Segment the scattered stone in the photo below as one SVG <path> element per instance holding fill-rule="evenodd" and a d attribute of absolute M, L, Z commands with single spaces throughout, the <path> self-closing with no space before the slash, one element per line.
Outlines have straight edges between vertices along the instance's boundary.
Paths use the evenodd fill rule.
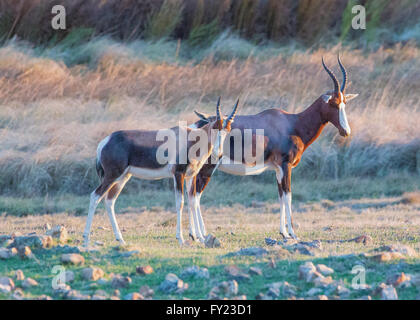
<path fill-rule="evenodd" d="M 320 241 L 319 240 L 315 240 L 310 242 L 303 242 L 305 241 L 298 242 L 291 240 L 293 241 L 282 242 L 284 241 L 278 241 L 277 244 L 282 246 L 290 252 L 301 253 L 299 254 L 314 256 L 315 254 L 315 250 L 322 250 L 322 245 Z"/>
<path fill-rule="evenodd" d="M 27 278 L 23 281 L 22 286 L 22 288 L 27 289 L 33 287 L 38 286 L 38 282 L 35 280 L 31 278 Z"/>
<path fill-rule="evenodd" d="M 347 297 L 349 296 L 351 292 L 350 289 L 349 289 L 342 285 L 338 285 L 336 288 L 336 294 L 341 297 Z"/>
<path fill-rule="evenodd" d="M 75 253 L 69 253 L 67 254 L 63 254 L 61 257 L 61 262 L 65 264 L 79 265 L 83 265 L 85 261 L 84 257 L 79 254 Z"/>
<path fill-rule="evenodd" d="M 108 280 L 107 280 L 103 278 L 102 278 L 98 280 L 97 283 L 98 285 L 103 286 L 108 284 Z"/>
<path fill-rule="evenodd" d="M 403 272 L 400 273 L 397 273 L 392 275 L 387 279 L 386 283 L 389 284 L 393 285 L 394 287 L 403 286 L 411 281 L 411 277 L 407 275 Z"/>
<path fill-rule="evenodd" d="M 44 294 L 38 297 L 34 298 L 34 300 L 53 300 L 52 297 L 51 297 L 47 295 Z"/>
<path fill-rule="evenodd" d="M 265 249 L 261 247 L 251 247 L 247 248 L 243 248 L 238 251 L 229 253 L 225 255 L 225 257 L 238 256 L 260 256 L 268 254 L 268 251 Z"/>
<path fill-rule="evenodd" d="M 15 273 L 15 280 L 19 281 L 23 281 L 25 278 L 23 271 L 19 269 L 20 270 L 16 270 Z"/>
<path fill-rule="evenodd" d="M 108 298 L 108 293 L 103 290 L 96 290 L 94 294 L 93 296 L 92 294 L 91 300 L 107 300 Z"/>
<path fill-rule="evenodd" d="M 316 266 L 316 270 L 324 276 L 328 276 L 334 273 L 334 270 L 331 268 L 323 264 L 317 264 Z"/>
<path fill-rule="evenodd" d="M 57 283 L 55 287 L 54 285 L 54 295 L 64 297 L 71 291 L 71 287 L 68 285 L 64 283 Z"/>
<path fill-rule="evenodd" d="M 95 241 L 94 245 L 95 244 L 97 246 L 104 246 L 104 242 L 100 241 Z"/>
<path fill-rule="evenodd" d="M 197 266 L 193 266 L 191 267 L 185 268 L 181 274 L 181 278 L 190 277 L 192 277 L 200 279 L 209 279 L 210 276 L 207 268 L 201 268 Z"/>
<path fill-rule="evenodd" d="M 73 271 L 69 270 L 68 270 L 66 271 L 65 272 L 65 282 L 71 283 L 72 282 L 75 280 L 75 275 Z"/>
<path fill-rule="evenodd" d="M 9 285 L 5 285 L 0 283 L 0 293 L 2 293 L 6 294 L 11 292 L 12 290 L 12 289 Z"/>
<path fill-rule="evenodd" d="M 136 267 L 136 271 L 138 274 L 145 275 L 152 274 L 154 272 L 153 268 L 149 265 L 145 266 L 140 266 Z"/>
<path fill-rule="evenodd" d="M 58 242 L 62 244 L 66 243 L 68 240 L 68 232 L 66 228 L 63 226 L 57 225 L 52 228 L 53 229 L 47 230 L 46 235 L 50 236 L 55 239 L 57 239 Z"/>
<path fill-rule="evenodd" d="M 82 278 L 83 276 L 84 280 L 91 281 L 96 281 L 100 279 L 104 276 L 104 272 L 101 268 L 95 267 L 87 267 L 89 268 L 84 268 L 82 271 Z"/>
<path fill-rule="evenodd" d="M 416 251 L 412 248 L 406 245 L 400 244 L 391 244 L 393 245 L 389 245 L 383 246 L 377 249 L 377 251 L 381 251 L 393 253 L 398 253 L 404 256 L 412 257 L 416 257 L 417 255 Z"/>
<path fill-rule="evenodd" d="M 85 295 L 76 290 L 70 290 L 65 297 L 66 299 L 73 300 L 88 300 L 91 298 L 87 295 Z"/>
<path fill-rule="evenodd" d="M 279 242 L 275 239 L 269 238 L 265 238 L 265 243 L 269 246 L 273 246 L 277 244 Z"/>
<path fill-rule="evenodd" d="M 204 241 L 205 247 L 210 248 L 216 248 L 221 247 L 221 243 L 219 239 L 217 239 L 214 235 L 210 234 L 208 234 L 205 239 L 205 243 Z"/>
<path fill-rule="evenodd" d="M 377 262 L 388 262 L 392 260 L 405 259 L 405 256 L 402 254 L 398 252 L 381 252 L 381 253 L 371 256 L 372 259 Z"/>
<path fill-rule="evenodd" d="M 265 300 L 265 295 L 261 292 L 259 293 L 255 296 L 255 300 Z"/>
<path fill-rule="evenodd" d="M 0 259 L 5 260 L 10 258 L 16 255 L 17 253 L 17 249 L 15 248 L 9 248 L 11 249 L 4 248 L 0 248 Z"/>
<path fill-rule="evenodd" d="M 116 289 L 123 288 L 128 288 L 132 281 L 131 277 L 119 275 L 116 275 L 112 278 L 111 283 L 112 288 Z"/>
<path fill-rule="evenodd" d="M 284 282 L 280 282 L 272 283 L 267 285 L 268 289 L 267 296 L 269 296 L 273 298 L 276 298 L 280 296 L 287 298 L 289 298 L 293 296 L 296 296 L 297 290 L 297 288 L 293 285 L 285 281 Z"/>
<path fill-rule="evenodd" d="M 257 267 L 250 267 L 249 272 L 252 275 L 257 275 L 262 276 L 262 269 Z"/>
<path fill-rule="evenodd" d="M 325 277 L 320 274 L 319 276 L 314 279 L 312 281 L 316 287 L 320 287 L 325 288 L 332 283 L 333 283 L 333 280 L 331 276 Z"/>
<path fill-rule="evenodd" d="M 97 294 L 96 292 L 95 294 L 91 296 L 91 300 L 106 300 L 108 299 L 107 296 Z"/>
<path fill-rule="evenodd" d="M 26 246 L 32 249 L 47 248 L 51 248 L 53 245 L 53 240 L 51 236 L 44 235 L 40 235 L 32 234 L 34 235 L 21 236 L 15 237 L 13 243 L 10 244 L 9 247 L 26 247 Z"/>
<path fill-rule="evenodd" d="M 29 246 L 19 246 L 17 249 L 19 257 L 23 259 L 29 258 L 28 259 L 34 258 L 34 256 Z"/>
<path fill-rule="evenodd" d="M 18 288 L 16 289 L 15 289 L 11 297 L 14 300 L 23 300 L 24 298 L 24 293 L 22 289 Z"/>
<path fill-rule="evenodd" d="M 298 270 L 299 272 L 299 277 L 300 279 L 304 279 L 306 282 L 310 282 L 314 279 L 319 275 L 320 275 L 317 271 L 315 265 L 311 262 L 306 262 L 302 265 L 300 265 Z"/>
<path fill-rule="evenodd" d="M 221 296 L 229 297 L 236 296 L 238 292 L 238 284 L 235 280 L 232 280 L 228 281 L 224 281 L 220 283 L 216 286 L 212 288 L 209 294 L 209 299 L 214 299 L 212 300 L 221 299 L 223 298 Z"/>
<path fill-rule="evenodd" d="M 381 298 L 383 300 L 398 300 L 398 296 L 396 290 L 393 285 L 387 285 L 383 283 L 379 285 L 379 286 Z"/>
<path fill-rule="evenodd" d="M 315 296 L 321 295 L 323 292 L 324 291 L 320 288 L 311 288 L 311 289 L 307 291 L 306 296 L 312 297 Z"/>
<path fill-rule="evenodd" d="M 152 289 L 147 285 L 142 285 L 144 286 L 140 287 L 139 292 L 145 299 L 150 299 L 152 298 L 154 294 L 154 290 Z"/>
<path fill-rule="evenodd" d="M 249 280 L 251 279 L 250 275 L 247 274 L 242 271 L 241 269 L 234 265 L 230 265 L 225 267 L 225 271 L 231 279 L 233 279 L 237 281 Z"/>
<path fill-rule="evenodd" d="M 161 291 L 165 293 L 173 293 L 173 292 L 177 293 L 181 293 L 186 289 L 188 288 L 188 285 L 186 284 L 174 274 L 172 273 L 168 273 L 170 274 L 167 274 L 164 281 L 160 284 L 159 289 Z"/>
<path fill-rule="evenodd" d="M 124 300 L 144 300 L 144 298 L 140 293 L 136 292 L 131 292 L 133 293 L 130 293 L 124 296 Z"/>
<path fill-rule="evenodd" d="M 373 241 L 372 237 L 368 235 L 362 235 L 348 241 L 353 241 L 357 243 L 363 243 L 364 245 L 368 245 L 372 243 Z"/>
<path fill-rule="evenodd" d="M 11 278 L 7 277 L 0 277 L 0 285 L 7 286 L 11 288 L 13 290 L 15 287 L 14 281 Z"/>

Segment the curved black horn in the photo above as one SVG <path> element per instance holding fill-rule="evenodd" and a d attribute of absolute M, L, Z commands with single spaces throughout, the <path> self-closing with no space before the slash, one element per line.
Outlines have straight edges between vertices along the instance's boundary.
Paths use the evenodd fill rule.
<path fill-rule="evenodd" d="M 340 66 L 341 71 L 343 75 L 343 81 L 341 87 L 341 92 L 345 92 L 344 91 L 346 87 L 347 81 L 347 74 L 346 70 L 342 64 L 340 58 L 339 53 L 337 56 L 339 66 Z"/>
<path fill-rule="evenodd" d="M 221 119 L 220 104 L 221 97 L 219 96 L 217 103 L 216 114 L 216 120 L 220 120 Z"/>
<path fill-rule="evenodd" d="M 325 65 L 323 57 L 322 58 L 322 64 L 325 70 L 329 75 L 333 81 L 334 83 L 334 92 L 337 93 L 339 92 L 339 84 L 337 79 L 332 71 Z"/>
<path fill-rule="evenodd" d="M 232 122 L 234 118 L 236 115 L 238 107 L 239 99 L 240 98 L 238 98 L 235 105 L 233 110 L 231 114 L 229 116 L 226 121 L 226 123 L 231 122 Z"/>

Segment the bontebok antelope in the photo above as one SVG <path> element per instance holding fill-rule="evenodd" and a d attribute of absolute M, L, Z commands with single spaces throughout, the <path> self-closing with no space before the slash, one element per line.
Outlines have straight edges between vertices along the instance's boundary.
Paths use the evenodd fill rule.
<path fill-rule="evenodd" d="M 174 182 L 177 214 L 177 225 L 176 236 L 180 243 L 184 242 L 182 234 L 182 213 L 184 200 L 183 195 L 184 179 L 190 185 L 193 177 L 197 174 L 205 162 L 210 158 L 214 158 L 215 164 L 222 155 L 224 139 L 229 132 L 237 111 L 238 105 L 238 100 L 231 114 L 224 119 L 220 114 L 220 97 L 216 109 L 216 115 L 212 121 L 208 121 L 205 125 L 198 129 L 189 128 L 180 126 L 165 130 L 154 131 L 136 130 L 114 132 L 99 143 L 97 150 L 96 168 L 101 181 L 100 185 L 91 193 L 87 222 L 84 232 L 84 244 L 88 247 L 91 227 L 95 210 L 100 201 L 105 197 L 105 205 L 116 238 L 121 244 L 125 243 L 116 220 L 114 206 L 117 198 L 125 185 L 132 175 L 142 179 L 154 179 L 173 178 Z M 195 231 L 193 211 L 190 211 L 190 235 L 195 238 Z"/>
<path fill-rule="evenodd" d="M 233 124 L 230 136 L 226 142 L 223 157 L 218 169 L 224 172 L 235 175 L 252 175 L 259 174 L 266 170 L 274 170 L 276 174 L 280 207 L 280 233 L 285 239 L 292 238 L 297 239 L 292 222 L 292 209 L 291 176 L 292 168 L 296 167 L 300 161 L 303 153 L 318 137 L 327 123 L 332 123 L 338 130 L 341 136 L 348 137 L 351 131 L 345 111 L 346 103 L 357 96 L 357 94 L 346 94 L 347 73 L 338 56 L 337 60 L 344 78 L 341 86 L 332 71 L 327 67 L 322 59 L 323 67 L 333 82 L 334 90 L 323 94 L 305 110 L 298 114 L 291 114 L 276 108 L 266 110 L 254 115 L 248 115 L 238 116 Z M 256 130 L 264 129 L 263 161 L 262 165 L 249 165 L 243 155 L 239 162 L 234 162 L 234 149 L 235 143 L 234 132 L 238 130 L 242 133 L 248 129 Z M 196 217 L 196 234 L 201 241 L 206 233 L 200 208 L 200 198 L 216 167 L 214 164 L 205 164 L 195 178 L 188 193 L 192 199 Z M 201 119 L 194 124 L 196 128 L 211 122 L 213 118 L 201 113 L 195 112 Z M 242 146 L 246 140 L 242 139 Z M 287 218 L 287 231 L 286 228 L 286 216 Z"/>

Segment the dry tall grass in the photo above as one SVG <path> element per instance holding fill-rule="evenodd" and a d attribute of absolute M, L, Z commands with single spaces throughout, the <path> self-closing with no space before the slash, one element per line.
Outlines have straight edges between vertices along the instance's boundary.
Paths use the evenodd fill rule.
<path fill-rule="evenodd" d="M 360 39 L 370 41 L 379 39 L 394 42 L 393 33 L 411 30 L 412 25 L 417 23 L 420 12 L 420 3 L 415 0 L 392 1 L 388 0 L 325 0 L 321 1 L 307 0 L 180 0 L 56 0 L 0 0 L 0 38 L 10 39 L 14 36 L 36 43 L 51 44 L 71 36 L 73 42 L 78 33 L 82 40 L 86 40 L 86 33 L 79 34 L 81 30 L 88 31 L 88 35 L 111 35 L 118 40 L 130 40 L 148 37 L 171 37 L 185 39 L 197 35 L 197 31 L 207 27 L 207 37 L 202 38 L 208 41 L 208 34 L 230 28 L 244 37 L 260 41 L 266 39 L 281 41 L 293 39 L 312 45 L 317 43 L 319 39 Z M 366 6 L 368 29 L 366 33 L 351 29 L 351 8 L 356 4 L 362 4 Z M 65 5 L 68 24 L 66 31 L 57 32 L 50 27 L 52 6 L 58 4 Z"/>
<path fill-rule="evenodd" d="M 321 56 L 325 56 L 328 64 L 337 70 L 335 56 L 340 51 L 350 76 L 348 92 L 361 94 L 348 105 L 348 117 L 353 130 L 352 137 L 347 140 L 341 139 L 331 125 L 306 153 L 296 173 L 315 178 L 325 177 L 336 178 L 353 176 L 384 175 L 396 170 L 415 172 L 419 170 L 420 124 L 420 50 L 413 46 L 399 46 L 370 53 L 338 47 L 327 50 L 289 52 L 280 50 L 267 55 L 254 54 L 245 59 L 234 59 L 230 61 L 216 61 L 207 57 L 199 63 L 172 60 L 159 63 L 147 58 L 149 47 L 141 42 L 118 45 L 103 39 L 85 45 L 81 50 L 90 51 L 90 64 L 67 66 L 61 61 L 62 53 L 45 52 L 41 55 L 35 50 L 13 43 L 0 48 L 0 187 L 1 194 L 28 195 L 64 192 L 87 193 L 97 184 L 94 163 L 96 145 L 105 136 L 117 129 L 158 128 L 174 126 L 182 119 L 194 121 L 193 108 L 212 113 L 217 96 L 221 95 L 227 109 L 239 95 L 242 103 L 241 114 L 252 114 L 271 107 L 280 107 L 290 112 L 300 112 L 333 85 L 320 64 Z M 170 48 L 169 52 L 176 53 L 176 43 L 160 43 L 161 48 Z"/>

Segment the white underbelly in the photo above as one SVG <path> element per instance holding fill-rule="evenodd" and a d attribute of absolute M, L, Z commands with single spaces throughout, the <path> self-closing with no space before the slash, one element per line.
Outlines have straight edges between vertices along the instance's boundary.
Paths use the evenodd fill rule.
<path fill-rule="evenodd" d="M 131 166 L 128 167 L 128 173 L 136 177 L 141 179 L 152 180 L 156 180 L 173 177 L 172 169 L 173 168 L 169 165 L 166 166 L 161 168 L 155 169 L 149 169 Z"/>
<path fill-rule="evenodd" d="M 266 164 L 259 166 L 248 166 L 243 164 L 235 163 L 229 164 L 225 164 L 221 163 L 218 168 L 220 170 L 226 173 L 234 175 L 239 175 L 243 176 L 248 175 L 258 175 L 267 170 L 275 170 L 273 169 L 275 168 L 270 165 Z"/>

